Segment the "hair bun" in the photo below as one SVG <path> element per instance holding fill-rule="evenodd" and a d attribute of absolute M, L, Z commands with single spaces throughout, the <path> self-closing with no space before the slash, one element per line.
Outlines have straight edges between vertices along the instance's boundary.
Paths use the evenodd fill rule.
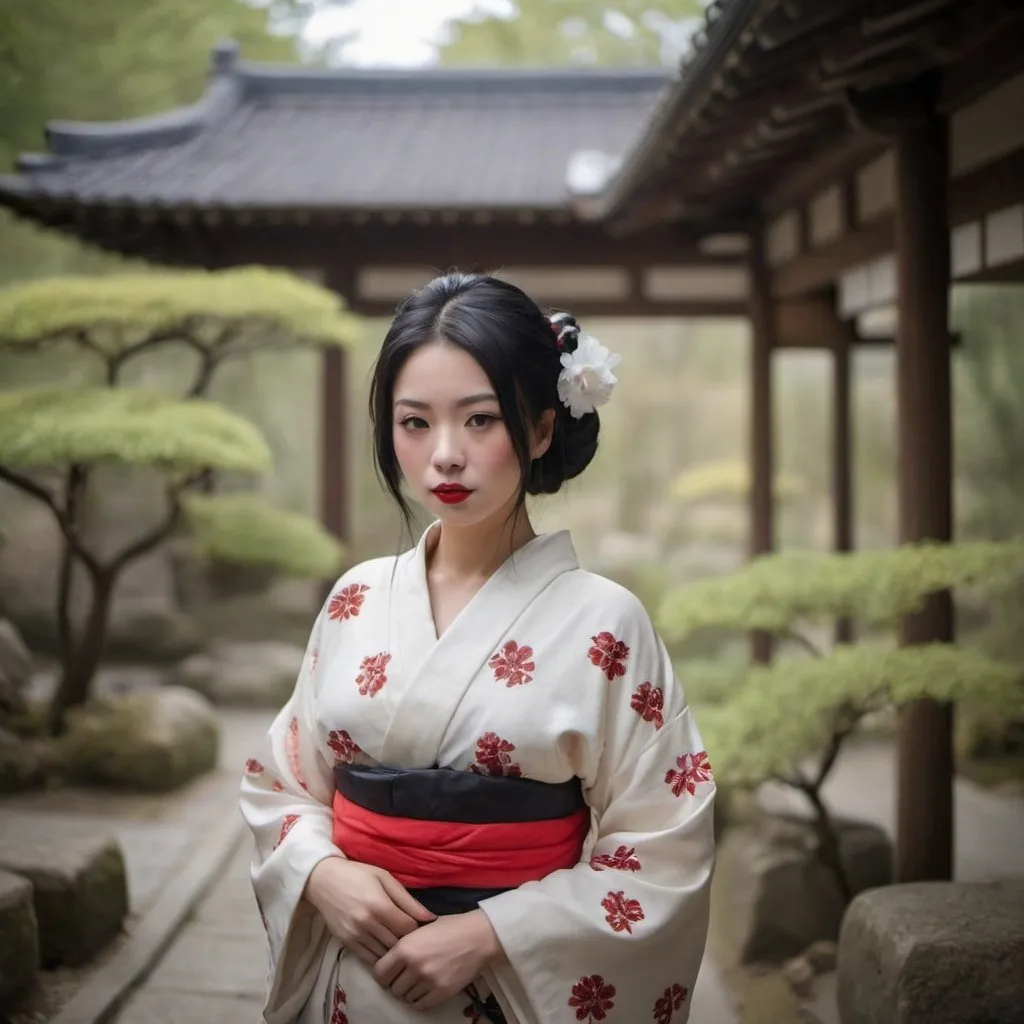
<path fill-rule="evenodd" d="M 549 317 L 549 322 L 555 337 L 555 343 L 559 350 L 570 352 L 574 351 L 579 342 L 580 328 L 575 318 L 569 312 L 556 312 Z"/>

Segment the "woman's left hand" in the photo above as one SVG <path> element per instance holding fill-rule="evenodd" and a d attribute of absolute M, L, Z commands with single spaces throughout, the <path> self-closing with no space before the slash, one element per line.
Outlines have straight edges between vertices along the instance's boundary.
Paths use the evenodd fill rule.
<path fill-rule="evenodd" d="M 465 913 L 441 917 L 401 938 L 375 965 L 373 971 L 376 982 L 420 1011 L 437 1006 L 476 980 L 487 965 L 500 957 L 502 952 L 496 936 L 485 914 L 480 909 Z"/>

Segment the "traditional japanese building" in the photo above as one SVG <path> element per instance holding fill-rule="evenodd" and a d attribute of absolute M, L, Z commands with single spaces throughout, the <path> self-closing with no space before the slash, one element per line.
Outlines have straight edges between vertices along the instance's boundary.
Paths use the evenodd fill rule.
<path fill-rule="evenodd" d="M 952 282 L 1024 280 L 1024 5 L 1014 0 L 715 0 L 683 66 L 671 77 L 660 71 L 327 71 L 250 66 L 228 45 L 215 51 L 207 94 L 192 108 L 120 125 L 50 124 L 48 154 L 22 157 L 16 173 L 0 178 L 0 201 L 20 214 L 117 252 L 213 268 L 260 261 L 313 273 L 365 314 L 387 313 L 407 290 L 447 266 L 497 268 L 538 295 L 587 315 L 749 315 L 751 326 L 751 554 L 774 548 L 771 353 L 788 346 L 826 347 L 833 358 L 835 546 L 853 547 L 849 352 L 855 344 L 895 344 L 897 369 L 900 540 L 950 540 L 953 529 L 949 301 Z M 899 730 L 900 792 L 897 874 L 901 879 L 948 877 L 953 863 L 951 709 L 924 701 L 904 712 Z M 341 399 L 345 365 L 336 351 L 324 361 L 324 521 L 344 536 L 347 530 Z M 902 627 L 906 644 L 953 637 L 949 597 L 939 597 Z M 868 317 L 888 311 L 889 331 L 866 331 Z M 755 638 L 755 656 L 771 656 L 765 638 Z"/>

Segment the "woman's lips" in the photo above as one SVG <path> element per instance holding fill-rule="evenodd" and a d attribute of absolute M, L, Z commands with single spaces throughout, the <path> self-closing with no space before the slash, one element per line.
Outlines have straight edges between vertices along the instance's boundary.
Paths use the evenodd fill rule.
<path fill-rule="evenodd" d="M 440 485 L 432 490 L 439 500 L 446 504 L 457 504 L 467 499 L 472 492 L 469 490 L 459 485 Z"/>

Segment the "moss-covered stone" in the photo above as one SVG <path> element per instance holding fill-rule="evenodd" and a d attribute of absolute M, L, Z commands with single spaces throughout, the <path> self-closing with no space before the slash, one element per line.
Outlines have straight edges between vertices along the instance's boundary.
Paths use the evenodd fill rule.
<path fill-rule="evenodd" d="M 33 903 L 32 886 L 26 879 L 0 870 L 0 1017 L 14 1009 L 30 986 L 40 965 L 40 958 L 36 918 Z"/>
<path fill-rule="evenodd" d="M 70 716 L 68 732 L 60 744 L 63 761 L 74 773 L 78 781 L 148 792 L 170 791 L 217 766 L 219 745 L 219 721 L 210 703 L 199 694 L 180 687 L 167 687 L 157 690 L 147 690 L 98 701 L 79 709 Z"/>
<path fill-rule="evenodd" d="M 128 911 L 128 895 L 125 863 L 120 844 L 112 837 L 56 836 L 51 832 L 20 829 L 0 837 L 0 869 L 22 877 L 32 884 L 35 917 L 37 922 L 40 959 L 44 966 L 64 965 L 75 966 L 89 961 L 117 934 Z"/>
<path fill-rule="evenodd" d="M 196 655 L 178 665 L 174 678 L 178 684 L 198 692 L 218 706 L 280 709 L 292 694 L 304 657 L 304 647 L 277 641 L 221 643 L 207 655 Z"/>

